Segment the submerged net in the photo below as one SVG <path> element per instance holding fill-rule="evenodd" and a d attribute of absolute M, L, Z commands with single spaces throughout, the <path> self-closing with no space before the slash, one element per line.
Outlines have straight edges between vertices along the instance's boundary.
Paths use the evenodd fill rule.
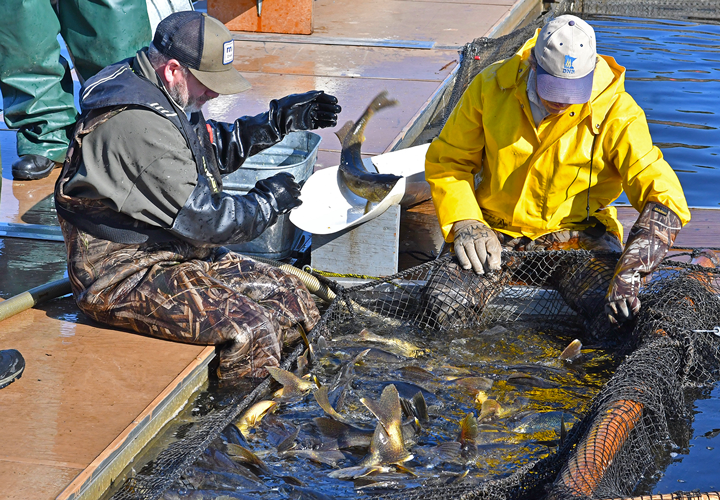
<path fill-rule="evenodd" d="M 449 256 L 378 281 L 348 289 L 342 289 L 313 332 L 313 338 L 342 335 L 348 322 L 358 324 L 388 321 L 411 331 L 431 331 L 438 335 L 460 328 L 484 328 L 499 322 L 527 321 L 553 324 L 556 329 L 583 327 L 586 341 L 609 343 L 629 355 L 593 401 L 587 414 L 575 425 L 557 452 L 500 478 L 477 483 L 432 484 L 382 495 L 377 498 L 443 498 L 522 499 L 547 495 L 551 498 L 616 498 L 649 491 L 671 459 L 671 453 L 688 446 L 692 416 L 691 406 L 698 389 L 717 382 L 720 365 L 720 338 L 710 330 L 720 323 L 720 271 L 667 259 L 641 293 L 642 311 L 634 326 L 621 330 L 607 328 L 598 312 L 618 255 L 578 251 L 505 252 L 503 271 L 482 277 L 460 269 Z M 113 498 L 157 498 L 232 421 L 258 398 L 267 396 L 269 385 L 267 380 L 247 396 L 230 405 L 197 419 L 187 432 L 130 480 Z M 303 348 L 298 348 L 284 365 L 287 369 Z M 683 494 L 677 498 L 702 498 L 694 494 Z"/>
<path fill-rule="evenodd" d="M 379 281 L 349 289 L 335 288 L 339 294 L 311 335 L 311 339 L 338 336 L 340 325 L 364 321 L 394 321 L 408 329 L 439 334 L 459 328 L 483 328 L 499 322 L 523 321 L 579 329 L 592 342 L 605 342 L 628 355 L 556 452 L 546 458 L 517 468 L 513 473 L 479 483 L 465 484 L 460 480 L 380 495 L 376 498 L 454 498 L 477 499 L 573 498 L 616 498 L 648 493 L 671 460 L 671 454 L 687 448 L 691 432 L 693 399 L 718 380 L 720 337 L 709 331 L 720 324 L 720 271 L 667 259 L 641 293 L 642 310 L 637 322 L 623 330 L 611 330 L 601 320 L 602 301 L 618 255 L 573 251 L 550 252 L 505 252 L 503 271 L 483 278 L 459 269 L 449 257 L 411 269 Z M 426 143 L 436 137 L 469 82 L 487 65 L 511 55 L 552 16 L 566 12 L 679 18 L 714 19 L 714 0 L 687 2 L 586 0 L 553 4 L 553 10 L 511 34 L 495 39 L 480 38 L 464 46 L 454 85 L 443 97 L 414 144 Z M 160 497 L 230 424 L 252 404 L 268 395 L 272 383 L 267 379 L 250 392 L 236 396 L 222 408 L 208 411 L 176 436 L 177 440 L 122 485 L 112 499 L 154 499 Z M 304 349 L 301 345 L 286 358 L 282 368 L 290 369 Z M 708 498 L 699 492 L 680 492 L 663 498 Z"/>

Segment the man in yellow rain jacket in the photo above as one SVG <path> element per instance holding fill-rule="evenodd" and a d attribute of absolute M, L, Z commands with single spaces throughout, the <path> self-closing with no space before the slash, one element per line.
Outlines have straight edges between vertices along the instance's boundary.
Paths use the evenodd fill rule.
<path fill-rule="evenodd" d="M 615 208 L 608 206 L 624 191 L 640 215 L 632 230 L 606 294 L 605 310 L 612 322 L 623 322 L 639 312 L 638 288 L 642 277 L 655 269 L 671 246 L 678 231 L 691 218 L 680 183 L 658 148 L 653 146 L 644 113 L 624 88 L 625 69 L 608 56 L 597 56 L 593 28 L 576 16 L 564 15 L 549 22 L 512 57 L 489 66 L 473 80 L 437 138 L 429 148 L 426 159 L 426 178 L 431 186 L 435 207 L 446 241 L 453 243 L 460 266 L 480 274 L 500 268 L 500 249 L 578 249 L 622 251 L 622 230 Z"/>

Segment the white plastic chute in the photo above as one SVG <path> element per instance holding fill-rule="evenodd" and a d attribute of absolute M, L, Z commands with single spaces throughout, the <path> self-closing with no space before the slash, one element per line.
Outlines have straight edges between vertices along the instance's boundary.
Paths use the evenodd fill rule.
<path fill-rule="evenodd" d="M 399 204 L 410 205 L 429 198 L 430 194 L 429 186 L 424 178 L 424 162 L 429 143 L 376 156 L 363 161 L 370 170 L 374 167 L 378 173 L 403 176 L 390 192 L 382 201 L 368 205 L 368 201 L 352 193 L 339 179 L 337 166 L 324 169 L 314 173 L 303 186 L 301 197 L 303 204 L 291 212 L 290 221 L 299 228 L 314 234 L 330 234 L 362 224 L 380 215 L 393 205 Z"/>

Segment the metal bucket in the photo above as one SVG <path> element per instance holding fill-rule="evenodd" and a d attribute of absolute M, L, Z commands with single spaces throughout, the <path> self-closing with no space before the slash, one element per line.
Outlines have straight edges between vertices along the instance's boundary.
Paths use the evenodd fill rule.
<path fill-rule="evenodd" d="M 253 188 L 256 182 L 282 172 L 287 172 L 293 175 L 298 183 L 302 183 L 308 179 L 313 171 L 321 138 L 315 133 L 303 131 L 290 133 L 279 143 L 247 159 L 240 169 L 223 177 L 223 190 L 234 195 L 243 195 Z M 292 244 L 298 230 L 289 220 L 289 214 L 280 215 L 276 223 L 254 240 L 240 244 L 226 246 L 232 250 L 243 254 L 273 259 L 283 259 L 289 256 L 292 250 Z"/>

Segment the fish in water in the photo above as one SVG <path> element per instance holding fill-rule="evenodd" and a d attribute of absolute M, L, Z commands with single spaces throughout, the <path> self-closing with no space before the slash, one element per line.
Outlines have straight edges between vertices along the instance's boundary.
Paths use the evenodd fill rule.
<path fill-rule="evenodd" d="M 247 465 L 252 467 L 263 473 L 269 473 L 270 471 L 266 464 L 253 452 L 243 446 L 230 443 L 225 443 L 226 449 L 226 453 L 233 461 Z"/>
<path fill-rule="evenodd" d="M 379 343 L 396 348 L 403 356 L 408 357 L 415 358 L 425 354 L 425 350 L 419 348 L 409 342 L 397 338 L 380 336 L 373 333 L 366 329 L 363 329 L 358 335 L 361 340 L 366 341 Z"/>
<path fill-rule="evenodd" d="M 468 413 L 460 422 L 460 430 L 457 440 L 440 444 L 434 448 L 434 451 L 440 455 L 443 459 L 449 461 L 466 463 L 474 459 L 478 455 L 478 450 L 476 441 L 478 436 L 478 422 L 473 413 Z"/>
<path fill-rule="evenodd" d="M 245 436 L 247 435 L 250 428 L 254 427 L 259 423 L 263 416 L 276 407 L 278 403 L 274 401 L 264 400 L 255 404 L 245 412 L 239 420 L 235 422 L 235 425 L 240 432 Z"/>
<path fill-rule="evenodd" d="M 405 447 L 401 423 L 402 411 L 398 392 L 394 385 L 389 385 L 384 388 L 379 401 L 374 401 L 367 398 L 361 398 L 361 402 L 374 414 L 379 421 L 372 438 L 369 455 L 364 458 L 360 465 L 365 466 L 385 465 L 405 462 L 412 459 L 413 455 L 408 452 Z"/>
<path fill-rule="evenodd" d="M 519 372 L 515 372 L 508 375 L 507 382 L 516 385 L 541 388 L 554 388 L 559 387 L 559 384 L 533 375 Z"/>
<path fill-rule="evenodd" d="M 316 377 L 309 380 L 297 377 L 295 374 L 279 368 L 273 367 L 265 367 L 272 377 L 284 387 L 274 393 L 275 397 L 284 399 L 298 397 L 310 391 L 319 387 Z"/>
<path fill-rule="evenodd" d="M 315 398 L 319 405 L 325 412 L 329 416 L 339 422 L 349 424 L 350 422 L 343 416 L 338 413 L 332 406 L 329 400 L 328 393 L 328 386 L 323 386 L 318 389 L 313 393 Z"/>
<path fill-rule="evenodd" d="M 339 180 L 355 194 L 372 202 L 379 202 L 385 198 L 401 177 L 390 174 L 369 173 L 362 163 L 361 145 L 364 140 L 364 131 L 368 121 L 375 113 L 381 109 L 397 105 L 397 100 L 387 98 L 387 92 L 383 91 L 374 98 L 361 117 L 356 122 L 348 121 L 336 134 L 342 144 L 341 158 L 338 173 Z"/>
<path fill-rule="evenodd" d="M 581 351 L 582 347 L 581 340 L 575 339 L 568 345 L 560 355 L 559 359 L 570 364 L 578 362 L 582 360 L 583 355 Z"/>

